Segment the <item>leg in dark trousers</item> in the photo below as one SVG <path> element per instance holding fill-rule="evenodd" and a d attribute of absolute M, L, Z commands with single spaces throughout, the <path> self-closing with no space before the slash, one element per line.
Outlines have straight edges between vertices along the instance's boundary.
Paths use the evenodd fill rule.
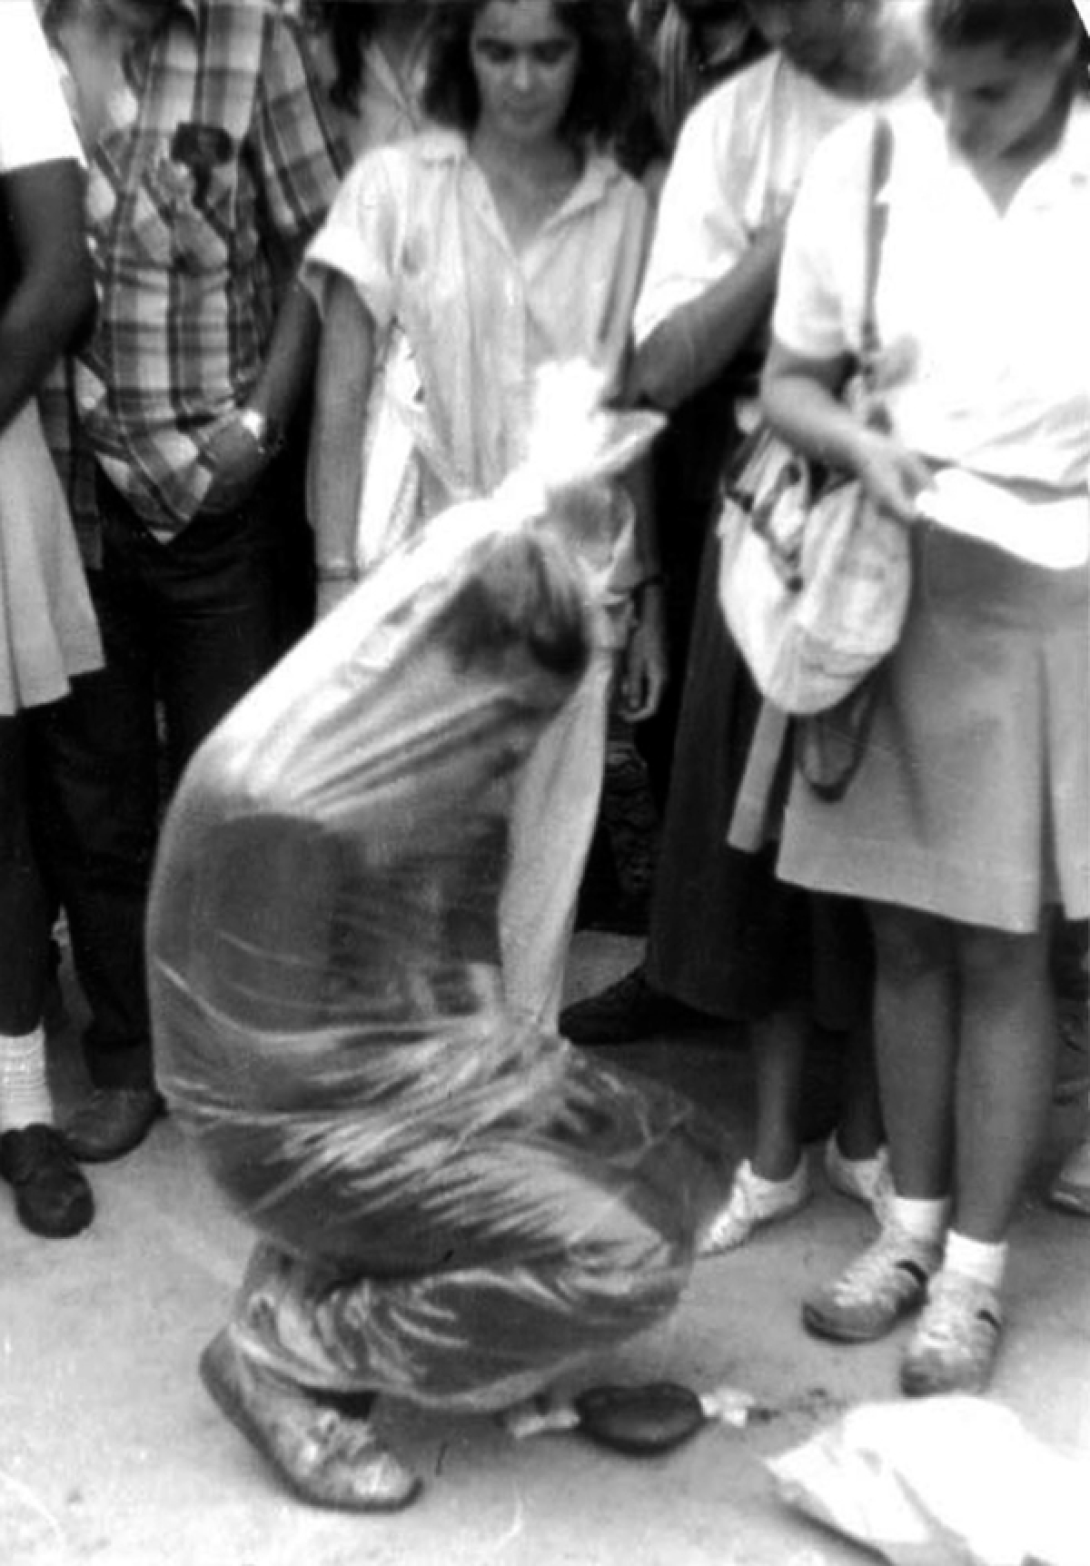
<path fill-rule="evenodd" d="M 242 508 L 229 514 L 200 515 L 170 544 L 156 540 L 115 490 L 103 482 L 100 493 L 104 539 L 103 568 L 89 574 L 107 658 L 105 671 L 76 680 L 72 699 L 56 709 L 40 730 L 49 787 L 43 805 L 43 840 L 51 880 L 68 913 L 76 968 L 93 1017 L 84 1042 L 88 1068 L 94 1087 L 117 1092 L 94 1095 L 92 1105 L 126 1105 L 119 1136 L 83 1136 L 78 1113 L 69 1135 L 79 1155 L 92 1159 L 117 1156 L 143 1138 L 154 1115 L 153 1074 L 144 967 L 144 912 L 162 802 L 157 700 L 163 704 L 171 781 L 176 779 L 200 741 L 272 665 L 279 650 L 270 489 L 264 485 Z"/>

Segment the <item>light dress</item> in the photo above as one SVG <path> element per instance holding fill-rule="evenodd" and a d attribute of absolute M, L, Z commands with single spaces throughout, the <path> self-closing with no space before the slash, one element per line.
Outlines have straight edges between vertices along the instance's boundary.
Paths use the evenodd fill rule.
<path fill-rule="evenodd" d="M 551 361 L 588 360 L 602 373 L 607 391 L 620 387 L 647 242 L 648 206 L 642 189 L 603 154 L 589 153 L 576 185 L 525 248 L 515 253 L 501 222 L 486 181 L 458 132 L 434 128 L 405 143 L 366 155 L 351 171 L 308 254 L 303 276 L 321 302 L 329 272 L 349 277 L 374 321 L 380 349 L 393 329 L 402 332 L 412 360 L 401 360 L 402 378 L 384 379 L 381 407 L 372 406 L 367 419 L 390 419 L 411 443 L 414 465 L 410 487 L 369 512 L 366 481 L 385 482 L 373 452 L 365 463 L 362 564 L 371 565 L 452 502 L 492 493 L 526 456 L 536 370 Z M 509 872 L 500 913 L 508 1004 L 529 1026 L 555 1028 L 579 885 L 594 827 L 605 761 L 607 703 L 617 648 L 625 636 L 628 593 L 640 574 L 629 525 L 604 559 L 596 545 L 577 550 L 597 599 L 596 651 L 583 682 L 541 738 L 519 782 L 513 810 Z"/>
<path fill-rule="evenodd" d="M 844 801 L 823 803 L 796 779 L 785 824 L 779 872 L 791 881 L 1016 933 L 1035 931 L 1048 904 L 1077 920 L 1090 912 L 1090 631 L 1086 567 L 1046 570 L 992 544 L 929 523 L 913 529 L 914 585 L 907 626 L 886 671 L 862 764 Z M 947 141 L 939 118 L 923 102 L 891 112 L 895 148 L 887 195 L 890 215 L 876 302 L 888 406 L 898 438 L 937 467 L 951 467 L 1041 500 L 1082 497 L 1090 538 L 1090 291 L 1090 106 L 1078 101 L 1057 149 L 1028 177 L 1001 214 Z M 786 348 L 810 357 L 831 359 L 857 346 L 862 249 L 847 218 L 865 188 L 870 126 L 850 125 L 828 141 L 809 171 L 789 226 L 774 332 Z M 1025 526 L 1048 527 L 1056 511 L 1030 503 Z"/>
<path fill-rule="evenodd" d="M 36 404 L 28 403 L 0 434 L 0 716 L 9 716 L 26 707 L 54 702 L 67 694 L 71 677 L 102 666 L 101 646 L 65 498 L 42 435 Z M 0 176 L 39 163 L 80 158 L 80 149 L 31 0 L 6 0 L 0 8 Z"/>

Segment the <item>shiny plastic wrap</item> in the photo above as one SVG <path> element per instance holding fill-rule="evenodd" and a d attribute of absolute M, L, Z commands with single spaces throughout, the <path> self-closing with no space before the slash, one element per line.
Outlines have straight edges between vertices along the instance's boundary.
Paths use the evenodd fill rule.
<path fill-rule="evenodd" d="M 252 1288 L 265 1291 L 265 1316 L 291 1308 L 294 1370 L 319 1382 L 366 1385 L 441 1406 L 495 1406 L 548 1381 L 559 1367 L 650 1325 L 673 1307 L 689 1275 L 698 1228 L 722 1190 L 716 1157 L 679 1098 L 541 1034 L 517 1030 L 505 1009 L 496 924 L 509 808 L 521 761 L 586 667 L 593 610 L 585 573 L 548 525 L 515 524 L 503 499 L 449 511 L 415 545 L 384 563 L 219 726 L 189 767 L 164 828 L 149 917 L 149 958 L 158 1078 L 174 1115 L 199 1144 L 220 1187 L 266 1241 Z M 270 1355 L 279 1330 L 265 1325 Z"/>

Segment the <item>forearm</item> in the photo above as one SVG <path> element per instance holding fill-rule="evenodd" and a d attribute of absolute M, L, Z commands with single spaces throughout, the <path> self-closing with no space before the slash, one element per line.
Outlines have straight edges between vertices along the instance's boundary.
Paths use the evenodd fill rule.
<path fill-rule="evenodd" d="M 15 240 L 18 276 L 12 295 L 0 314 L 0 428 L 4 428 L 38 389 L 49 370 L 89 320 L 96 306 L 91 266 L 78 222 L 70 216 L 81 209 L 82 185 L 74 162 L 35 166 L 4 177 L 4 195 Z"/>
<path fill-rule="evenodd" d="M 860 467 L 862 443 L 866 432 L 861 422 L 834 394 L 828 385 L 805 373 L 771 373 L 767 369 L 762 381 L 762 402 L 768 422 L 792 447 L 827 466 L 857 473 Z"/>
<path fill-rule="evenodd" d="M 806 360 L 792 354 L 778 343 L 772 345 L 762 381 L 763 406 L 770 424 L 792 447 L 830 467 L 842 469 L 858 478 L 879 510 L 909 525 L 918 517 L 917 496 L 930 484 L 930 469 L 923 458 L 902 444 L 884 423 L 865 423 L 838 400 L 846 366 L 842 360 Z"/>
<path fill-rule="evenodd" d="M 286 428 L 313 373 L 321 331 L 321 323 L 315 304 L 304 288 L 294 281 L 283 296 L 261 372 L 247 400 L 247 404 L 265 415 L 277 430 Z"/>
<path fill-rule="evenodd" d="M 374 332 L 371 319 L 350 285 L 338 279 L 331 290 L 321 341 L 310 455 L 310 500 L 319 569 L 354 563 L 362 473 L 362 446 L 374 368 Z"/>
<path fill-rule="evenodd" d="M 623 474 L 622 483 L 633 505 L 635 551 L 641 582 L 660 574 L 660 556 L 653 493 L 650 459 L 644 456 Z"/>
<path fill-rule="evenodd" d="M 713 381 L 747 344 L 766 317 L 773 301 L 782 243 L 782 230 L 778 227 L 756 241 L 729 273 L 709 287 L 704 293 L 663 320 L 637 351 L 635 373 L 639 393 L 661 408 L 671 410 Z"/>

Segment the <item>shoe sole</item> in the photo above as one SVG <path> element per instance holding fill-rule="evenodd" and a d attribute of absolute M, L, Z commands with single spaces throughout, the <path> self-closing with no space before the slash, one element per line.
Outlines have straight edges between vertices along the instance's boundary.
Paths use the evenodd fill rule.
<path fill-rule="evenodd" d="M 925 1300 L 922 1293 L 919 1299 L 907 1302 L 893 1317 L 872 1328 L 853 1327 L 834 1322 L 822 1314 L 819 1308 L 807 1303 L 803 1303 L 801 1315 L 804 1327 L 813 1335 L 827 1341 L 847 1343 L 863 1343 L 877 1341 L 887 1336 L 908 1316 L 919 1310 Z"/>
<path fill-rule="evenodd" d="M 916 1376 L 902 1368 L 899 1379 L 900 1387 L 904 1396 L 912 1398 L 920 1398 L 932 1396 L 967 1395 L 981 1395 L 987 1388 L 991 1379 L 991 1366 L 988 1371 L 981 1375 L 967 1379 L 947 1382 L 937 1382 L 925 1375 Z"/>
<path fill-rule="evenodd" d="M 1090 1191 L 1075 1191 L 1060 1186 L 1049 1191 L 1047 1200 L 1050 1206 L 1063 1211 L 1090 1218 Z"/>
<path fill-rule="evenodd" d="M 225 1418 L 261 1455 L 296 1497 L 309 1505 L 337 1511 L 388 1513 L 404 1510 L 417 1499 L 423 1487 L 418 1478 L 404 1496 L 355 1504 L 319 1496 L 309 1490 L 286 1469 L 273 1448 L 263 1427 L 248 1411 L 236 1391 L 224 1362 L 233 1353 L 222 1332 L 201 1353 L 198 1363 L 198 1373 L 204 1388 Z"/>
<path fill-rule="evenodd" d="M 998 1330 L 988 1362 L 975 1374 L 961 1378 L 937 1379 L 925 1369 L 917 1370 L 909 1363 L 902 1363 L 899 1375 L 899 1382 L 902 1394 L 912 1398 L 961 1394 L 976 1395 L 984 1393 L 990 1384 L 1000 1346 Z"/>
<path fill-rule="evenodd" d="M 61 1227 L 49 1227 L 30 1221 L 27 1214 L 16 1199 L 15 1203 L 17 1216 L 22 1227 L 30 1233 L 39 1238 L 57 1240 L 74 1238 L 86 1232 L 91 1227 L 96 1213 L 93 1204 L 86 1216 L 81 1216 L 78 1222 Z"/>

